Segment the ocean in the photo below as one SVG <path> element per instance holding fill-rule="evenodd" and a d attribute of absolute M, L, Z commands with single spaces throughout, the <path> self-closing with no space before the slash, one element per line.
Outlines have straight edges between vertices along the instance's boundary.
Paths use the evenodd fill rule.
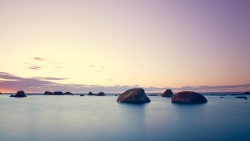
<path fill-rule="evenodd" d="M 208 102 L 204 104 L 181 104 L 171 103 L 170 98 L 165 98 L 158 96 L 149 96 L 151 103 L 142 104 L 116 103 L 117 96 L 112 95 L 104 96 L 81 96 L 77 95 L 73 96 L 59 96 L 29 95 L 25 98 L 10 98 L 9 95 L 0 95 L 0 141 L 250 141 L 250 95 L 247 100 L 243 99 L 238 99 L 231 95 L 227 95 L 222 98 L 218 95 L 213 96 L 212 93 L 203 96 L 207 97 Z"/>

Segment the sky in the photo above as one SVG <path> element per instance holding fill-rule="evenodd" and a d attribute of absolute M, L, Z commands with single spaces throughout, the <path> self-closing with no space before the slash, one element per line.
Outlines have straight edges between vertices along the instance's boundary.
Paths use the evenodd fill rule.
<path fill-rule="evenodd" d="M 14 92 L 21 90 L 28 92 L 60 91 L 83 92 L 122 92 L 130 88 L 141 87 L 147 92 L 162 92 L 169 88 L 175 91 L 189 90 L 201 92 L 240 91 L 250 91 L 250 85 L 250 26 L 250 0 L 143 0 L 34 0 L 0 0 L 0 92 Z"/>

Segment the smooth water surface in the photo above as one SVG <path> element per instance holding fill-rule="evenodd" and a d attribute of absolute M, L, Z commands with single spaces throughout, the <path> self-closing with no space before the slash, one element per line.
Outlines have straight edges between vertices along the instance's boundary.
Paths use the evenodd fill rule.
<path fill-rule="evenodd" d="M 152 102 L 145 104 L 134 104 L 116 103 L 117 96 L 82 96 L 44 96 L 40 95 L 34 96 L 29 96 L 26 98 L 11 98 L 6 95 L 0 95 L 0 141 L 91 141 L 137 141 L 141 140 L 146 141 L 237 141 L 250 141 L 250 96 L 248 100 L 242 99 L 237 99 L 232 96 L 225 96 L 225 98 L 219 98 L 219 96 L 206 96 L 208 103 L 191 105 L 189 104 L 175 104 L 171 103 L 170 99 L 157 96 L 149 96 Z"/>

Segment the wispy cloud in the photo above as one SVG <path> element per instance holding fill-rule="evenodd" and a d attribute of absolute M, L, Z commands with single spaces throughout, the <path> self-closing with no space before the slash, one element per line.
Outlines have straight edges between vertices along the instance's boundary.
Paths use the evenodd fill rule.
<path fill-rule="evenodd" d="M 34 77 L 34 78 L 48 80 L 66 80 L 70 78 L 65 78 L 64 76 L 64 78 L 50 77 Z"/>
<path fill-rule="evenodd" d="M 88 67 L 92 68 L 95 66 L 91 65 Z"/>
<path fill-rule="evenodd" d="M 39 66 L 28 66 L 29 69 L 38 70 L 39 70 L 43 67 Z"/>
<path fill-rule="evenodd" d="M 13 75 L 10 74 L 5 72 L 0 72 L 0 78 L 2 79 L 15 80 L 19 80 L 24 78 Z"/>
<path fill-rule="evenodd" d="M 42 58 L 38 57 L 37 57 L 32 58 L 37 61 L 47 61 Z"/>

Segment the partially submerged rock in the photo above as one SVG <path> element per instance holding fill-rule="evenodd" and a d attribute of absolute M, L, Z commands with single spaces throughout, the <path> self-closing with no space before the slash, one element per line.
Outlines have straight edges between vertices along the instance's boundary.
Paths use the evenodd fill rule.
<path fill-rule="evenodd" d="M 245 95 L 250 95 L 250 92 L 248 91 L 246 92 L 242 93 Z"/>
<path fill-rule="evenodd" d="M 160 96 L 165 97 L 172 97 L 173 95 L 173 93 L 171 89 L 168 89 Z"/>
<path fill-rule="evenodd" d="M 88 95 L 95 95 L 91 92 L 89 92 Z"/>
<path fill-rule="evenodd" d="M 247 99 L 247 97 L 245 96 L 237 96 L 234 98 L 240 98 Z"/>
<path fill-rule="evenodd" d="M 147 96 L 159 96 L 156 94 L 150 94 Z"/>
<path fill-rule="evenodd" d="M 104 92 L 100 92 L 95 95 L 97 96 L 105 96 L 105 93 Z"/>
<path fill-rule="evenodd" d="M 84 96 L 84 94 L 80 94 L 80 96 Z"/>
<path fill-rule="evenodd" d="M 19 91 L 15 94 L 17 95 L 10 95 L 10 97 L 27 97 L 24 91 L 22 90 Z"/>
<path fill-rule="evenodd" d="M 178 93 L 177 93 L 171 98 L 171 102 L 176 103 L 206 103 L 207 101 L 207 99 L 202 95 L 201 94 L 190 91 L 183 91 Z"/>
<path fill-rule="evenodd" d="M 44 95 L 52 95 L 54 93 L 47 91 L 46 92 L 45 90 Z"/>
<path fill-rule="evenodd" d="M 135 89 L 130 89 L 119 95 L 118 100 L 117 98 L 117 102 L 133 103 L 146 103 L 151 101 L 147 96 L 145 93 L 144 89 L 140 88 L 133 88 Z"/>
<path fill-rule="evenodd" d="M 63 94 L 68 95 L 74 95 L 70 92 L 66 92 Z"/>
<path fill-rule="evenodd" d="M 63 92 L 59 91 L 56 91 L 52 94 L 55 95 L 64 95 Z"/>

